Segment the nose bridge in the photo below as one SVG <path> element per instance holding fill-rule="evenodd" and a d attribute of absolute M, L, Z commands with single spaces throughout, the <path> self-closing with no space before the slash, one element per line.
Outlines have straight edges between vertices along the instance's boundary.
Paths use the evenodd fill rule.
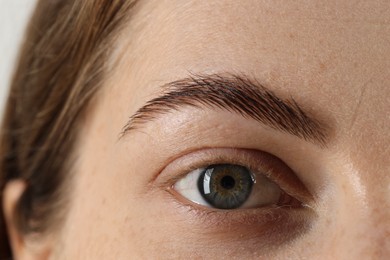
<path fill-rule="evenodd" d="M 390 135 L 387 130 L 390 126 L 390 115 L 388 108 L 388 95 L 379 95 L 380 92 L 376 93 L 374 88 L 366 92 L 366 95 L 357 110 L 359 116 L 355 118 L 352 126 L 346 128 L 345 142 L 342 143 L 343 167 L 342 172 L 337 172 L 342 176 L 339 181 L 341 187 L 338 194 L 342 195 L 341 204 L 336 227 L 339 238 L 339 244 L 335 246 L 343 251 L 344 256 L 353 256 L 357 259 L 390 259 L 390 148 Z"/>
<path fill-rule="evenodd" d="M 374 255 L 385 259 L 385 257 L 390 258 L 390 210 L 388 198 L 387 201 L 381 200 L 373 206 L 369 212 L 370 213 L 369 217 L 367 221 L 368 225 L 367 224 L 367 229 L 369 229 L 370 234 L 369 238 L 372 245 L 370 246 L 372 251 Z"/>
<path fill-rule="evenodd" d="M 384 163 L 379 165 L 383 167 L 373 167 L 372 175 L 379 176 L 370 178 L 369 174 L 368 174 L 362 178 L 366 184 L 367 189 L 366 193 L 367 203 L 365 211 L 362 215 L 362 220 L 365 224 L 365 228 L 361 230 L 366 232 L 361 235 L 366 236 L 367 246 L 370 250 L 371 254 L 376 256 L 380 259 L 390 259 L 390 180 L 389 169 L 384 167 L 386 164 Z"/>
<path fill-rule="evenodd" d="M 333 219 L 332 235 L 331 249 L 334 255 L 341 259 L 390 259 L 390 184 L 389 161 L 383 153 L 381 154 L 371 153 L 375 150 L 372 146 L 371 149 L 363 150 L 352 149 L 350 154 L 342 162 L 343 166 L 338 169 L 335 180 L 337 188 L 335 198 L 338 202 L 337 211 L 328 213 Z M 377 151 L 383 148 L 379 147 Z"/>
<path fill-rule="evenodd" d="M 375 259 L 390 259 L 390 168 L 389 149 L 385 146 L 386 142 L 372 142 L 369 145 L 369 140 L 363 140 L 363 147 L 369 146 L 369 148 L 354 152 L 351 160 L 354 164 L 355 171 L 360 181 L 360 185 L 364 192 L 360 193 L 362 203 L 355 201 L 356 213 L 354 217 L 358 220 L 355 228 L 357 237 L 361 242 L 361 249 L 362 253 Z"/>
<path fill-rule="evenodd" d="M 363 211 L 358 209 L 348 211 L 348 216 L 343 219 L 340 223 L 340 230 L 342 233 L 340 237 L 338 249 L 347 257 L 345 258 L 353 257 L 353 259 L 384 259 L 390 257 L 390 246 L 389 241 L 390 231 L 389 214 L 385 212 L 385 208 L 372 207 L 370 206 Z"/>
<path fill-rule="evenodd" d="M 340 192 L 336 192 L 339 196 L 339 200 L 338 207 L 333 211 L 329 211 L 329 225 L 325 224 L 325 229 L 329 235 L 324 237 L 329 240 L 325 249 L 334 259 L 390 259 L 390 245 L 389 241 L 390 233 L 390 216 L 388 199 L 383 198 L 372 203 L 371 199 L 365 200 L 370 192 L 369 188 L 358 195 L 355 182 L 349 186 L 345 185 L 340 186 Z"/>

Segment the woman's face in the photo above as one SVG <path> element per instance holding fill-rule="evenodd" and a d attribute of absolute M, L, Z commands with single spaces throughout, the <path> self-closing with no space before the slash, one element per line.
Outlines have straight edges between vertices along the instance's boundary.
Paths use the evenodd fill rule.
<path fill-rule="evenodd" d="M 134 17 L 120 38 L 111 62 L 115 67 L 87 115 L 76 151 L 75 177 L 71 186 L 69 210 L 52 252 L 59 258 L 72 259 L 192 258 L 296 258 L 300 256 L 348 259 L 389 256 L 389 205 L 390 89 L 388 85 L 390 81 L 390 6 L 388 1 L 263 1 L 248 0 L 232 1 L 156 1 L 141 1 Z M 164 96 L 150 103 L 146 102 Z"/>

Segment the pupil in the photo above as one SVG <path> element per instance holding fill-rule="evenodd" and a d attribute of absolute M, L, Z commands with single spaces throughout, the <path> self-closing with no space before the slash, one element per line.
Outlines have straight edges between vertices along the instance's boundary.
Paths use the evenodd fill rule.
<path fill-rule="evenodd" d="M 231 164 L 217 164 L 215 165 L 211 165 L 204 169 L 203 173 L 199 176 L 198 183 L 198 189 L 202 197 L 213 207 L 221 209 L 233 209 L 238 208 L 246 202 L 251 193 L 254 182 L 252 175 L 249 169 L 243 166 Z"/>
<path fill-rule="evenodd" d="M 220 183 L 223 188 L 228 190 L 234 188 L 235 184 L 235 181 L 233 177 L 229 176 L 225 176 L 221 179 Z"/>

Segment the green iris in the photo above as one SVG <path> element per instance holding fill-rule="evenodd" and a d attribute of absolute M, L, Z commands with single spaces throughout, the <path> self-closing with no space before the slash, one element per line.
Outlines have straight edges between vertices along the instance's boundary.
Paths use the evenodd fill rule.
<path fill-rule="evenodd" d="M 203 171 L 198 180 L 198 189 L 205 200 L 210 204 L 216 208 L 223 209 L 233 209 L 242 206 L 250 195 L 254 181 L 251 172 L 245 167 L 237 165 L 225 164 L 221 164 L 217 165 L 212 165 L 208 167 Z"/>

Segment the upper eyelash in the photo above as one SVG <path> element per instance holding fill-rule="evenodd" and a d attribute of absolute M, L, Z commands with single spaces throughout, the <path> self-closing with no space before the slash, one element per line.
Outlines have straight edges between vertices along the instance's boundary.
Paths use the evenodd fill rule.
<path fill-rule="evenodd" d="M 280 159 L 273 155 L 259 150 L 230 148 L 209 148 L 207 149 L 202 149 L 183 155 L 171 163 L 161 171 L 160 175 L 164 176 L 163 181 L 157 182 L 159 187 L 163 189 L 170 188 L 178 181 L 192 171 L 200 168 L 204 168 L 213 164 L 235 164 L 243 166 L 247 168 L 255 174 L 261 174 L 277 184 L 285 193 L 297 199 L 307 205 L 313 205 L 314 199 L 311 194 L 292 170 Z M 173 168 L 179 168 L 172 177 L 171 174 L 164 173 L 166 170 L 171 171 L 173 170 L 168 168 L 178 160 L 179 167 L 175 167 Z M 275 172 L 278 168 L 281 172 Z M 288 170 L 288 173 L 281 173 Z"/>

